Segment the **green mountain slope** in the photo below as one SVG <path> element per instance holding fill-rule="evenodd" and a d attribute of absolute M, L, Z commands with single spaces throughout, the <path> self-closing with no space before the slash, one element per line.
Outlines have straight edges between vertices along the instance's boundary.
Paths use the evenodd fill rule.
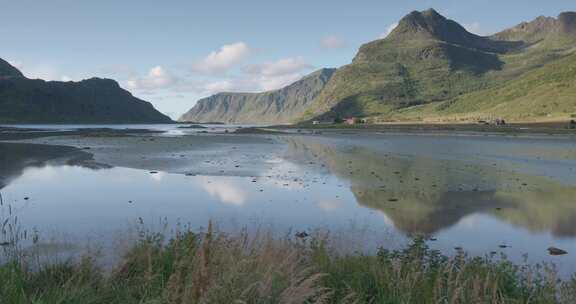
<path fill-rule="evenodd" d="M 294 83 L 279 90 L 260 93 L 221 93 L 198 101 L 194 107 L 180 118 L 180 121 L 203 122 L 248 123 L 289 123 L 300 117 L 308 106 L 317 96 L 334 73 L 335 69 L 323 69 L 313 73 Z"/>
<path fill-rule="evenodd" d="M 133 96 L 127 91 L 121 88 L 114 80 L 94 78 L 77 82 L 63 82 L 36 80 L 26 78 L 16 69 L 4 61 L 0 61 L 0 123 L 166 123 L 173 122 L 170 118 L 157 111 L 152 105 Z"/>
<path fill-rule="evenodd" d="M 576 115 L 576 53 L 560 59 L 525 74 L 518 78 L 487 89 L 463 95 L 448 101 L 413 107 L 401 110 L 396 113 L 390 113 L 390 117 L 400 120 L 423 120 L 466 121 L 502 117 L 517 121 L 538 121 L 567 119 Z"/>
<path fill-rule="evenodd" d="M 376 120 L 425 120 L 432 111 L 440 119 L 445 111 L 433 111 L 430 105 L 445 107 L 449 104 L 454 111 L 478 110 L 484 106 L 500 103 L 503 97 L 496 99 L 484 95 L 510 82 L 510 90 L 517 86 L 518 78 L 541 69 L 551 63 L 568 58 L 576 50 L 576 13 L 563 13 L 557 18 L 541 17 L 529 23 L 525 23 L 490 37 L 481 37 L 470 33 L 457 23 L 442 16 L 432 9 L 424 12 L 412 12 L 401 20 L 397 28 L 386 38 L 363 45 L 351 64 L 339 69 L 316 100 L 306 111 L 301 119 L 329 119 L 337 117 L 356 116 L 372 117 Z M 563 89 L 556 91 L 557 96 L 549 95 L 551 86 L 565 87 L 555 76 L 547 79 L 547 72 L 542 69 L 540 77 L 534 76 L 531 85 L 536 87 L 526 98 L 541 97 L 539 102 L 562 103 L 557 110 L 570 112 L 570 104 L 565 100 L 550 100 L 569 92 Z M 547 112 L 531 108 L 534 112 L 531 117 L 538 117 Z M 503 117 L 519 119 L 523 116 L 500 113 Z M 484 103 L 473 106 L 481 98 Z M 517 113 L 510 109 L 510 114 Z"/>
<path fill-rule="evenodd" d="M 322 116 L 372 115 L 398 108 L 451 98 L 460 94 L 484 88 L 486 85 L 482 75 L 487 72 L 501 70 L 503 65 L 497 54 L 506 52 L 518 46 L 518 42 L 498 41 L 468 33 L 463 27 L 431 10 L 423 12 L 413 12 L 402 19 L 394 31 L 386 38 L 363 45 L 351 64 L 339 69 L 315 103 L 307 112 L 307 117 Z"/>

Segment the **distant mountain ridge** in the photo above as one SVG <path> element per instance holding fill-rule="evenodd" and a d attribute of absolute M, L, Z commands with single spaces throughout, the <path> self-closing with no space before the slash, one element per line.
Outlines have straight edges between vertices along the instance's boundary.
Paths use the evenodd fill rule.
<path fill-rule="evenodd" d="M 180 117 L 179 121 L 201 122 L 250 123 L 289 123 L 302 116 L 309 103 L 313 101 L 333 75 L 336 69 L 321 69 L 279 90 L 260 93 L 220 93 L 198 101 L 196 105 L 189 111 Z"/>
<path fill-rule="evenodd" d="M 530 22 L 524 22 L 512 28 L 503 31 L 491 36 L 494 39 L 512 41 L 522 41 L 528 43 L 533 43 L 547 39 L 565 35 L 572 36 L 576 35 L 576 12 L 565 12 L 560 14 L 557 18 L 541 16 Z"/>
<path fill-rule="evenodd" d="M 329 120 L 353 116 L 365 117 L 374 122 L 397 121 L 470 121 L 493 117 L 500 117 L 512 120 L 529 121 L 568 119 L 576 116 L 576 69 L 572 69 L 576 54 L 576 12 L 563 12 L 557 17 L 540 17 L 487 37 L 470 33 L 460 24 L 443 16 L 433 9 L 411 12 L 400 20 L 397 27 L 385 38 L 370 42 L 361 46 L 351 63 L 337 69 L 322 87 L 306 97 L 306 102 L 294 104 L 290 111 L 289 119 L 283 119 L 282 108 L 277 108 L 272 114 L 266 110 L 270 104 L 261 102 L 256 96 L 266 95 L 234 93 L 218 94 L 203 100 L 190 112 L 194 115 L 184 116 L 197 121 L 212 121 L 258 123 L 279 122 L 299 122 L 315 120 Z M 243 115 L 247 109 L 258 115 Z"/>
<path fill-rule="evenodd" d="M 17 69 L 5 61 L 0 59 L 0 123 L 97 123 L 168 123 L 173 122 L 170 118 L 159 112 L 149 103 L 139 99 L 120 87 L 116 81 L 108 79 L 93 78 L 77 82 L 69 82 L 47 81 L 36 79 L 28 79 Z"/>

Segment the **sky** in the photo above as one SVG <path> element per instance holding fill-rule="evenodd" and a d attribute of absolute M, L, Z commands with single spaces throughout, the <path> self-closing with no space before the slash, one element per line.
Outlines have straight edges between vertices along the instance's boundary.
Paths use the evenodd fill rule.
<path fill-rule="evenodd" d="M 198 99 L 223 91 L 240 91 L 255 92 L 280 88 L 319 68 L 343 66 L 351 61 L 361 44 L 385 37 L 400 18 L 414 10 L 435 9 L 445 16 L 462 24 L 470 31 L 482 35 L 488 35 L 542 15 L 556 16 L 563 11 L 576 10 L 576 0 L 466 0 L 404 0 L 400 1 L 370 0 L 343 1 L 339 0 L 293 0 L 289 1 L 267 0 L 164 0 L 93 0 L 0 0 L 0 33 L 2 37 L 0 56 L 20 69 L 27 77 L 63 81 L 77 81 L 93 77 L 112 78 L 137 97 L 152 102 L 157 109 L 173 118 L 177 118 L 192 107 Z"/>

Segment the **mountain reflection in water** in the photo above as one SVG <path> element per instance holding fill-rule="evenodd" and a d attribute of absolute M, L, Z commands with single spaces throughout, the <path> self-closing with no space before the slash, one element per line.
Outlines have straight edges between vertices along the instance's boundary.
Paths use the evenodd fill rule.
<path fill-rule="evenodd" d="M 290 144 L 293 156 L 301 152 L 323 160 L 331 173 L 349 182 L 351 190 L 360 205 L 382 211 L 392 221 L 396 228 L 408 234 L 422 234 L 431 235 L 454 225 L 467 216 L 480 213 L 489 215 L 533 232 L 548 232 L 561 237 L 576 237 L 576 186 L 564 184 L 549 178 L 502 169 L 493 164 L 476 163 L 471 161 L 434 159 L 420 156 L 376 152 L 368 148 L 352 145 L 337 146 L 310 140 L 292 139 Z"/>
<path fill-rule="evenodd" d="M 162 215 L 158 212 L 193 218 L 201 226 L 211 217 L 227 216 L 236 217 L 240 225 L 259 216 L 291 228 L 312 227 L 324 225 L 340 226 L 352 219 L 380 226 L 391 223 L 402 235 L 438 235 L 454 227 L 462 234 L 461 225 L 481 216 L 484 222 L 493 220 L 502 225 L 523 230 L 522 235 L 549 234 L 555 237 L 576 238 L 576 189 L 570 179 L 554 178 L 536 173 L 546 160 L 518 165 L 507 159 L 499 163 L 479 157 L 462 157 L 479 140 L 463 141 L 462 146 L 452 149 L 464 151 L 459 155 L 441 154 L 443 142 L 423 145 L 422 150 L 429 149 L 435 153 L 407 153 L 395 145 L 395 138 L 387 138 L 389 145 L 379 149 L 357 140 L 311 136 L 283 136 L 276 144 L 285 146 L 280 156 L 251 158 L 255 169 L 259 162 L 266 162 L 257 176 L 211 175 L 187 176 L 165 172 L 150 175 L 148 171 L 128 169 L 132 163 L 119 163 L 117 168 L 98 174 L 94 171 L 58 171 L 61 166 L 78 166 L 91 169 L 107 168 L 92 161 L 93 150 L 83 151 L 72 147 L 0 143 L 0 188 L 21 199 L 29 191 L 38 190 L 38 201 L 42 200 L 42 207 L 33 204 L 32 209 L 54 207 L 54 218 L 88 218 L 99 211 L 98 224 L 108 221 L 111 225 L 121 218 L 138 217 L 137 207 L 142 214 Z M 41 187 L 35 183 L 33 174 L 41 175 L 41 169 L 25 174 L 27 169 L 46 167 L 57 180 Z M 557 150 L 551 145 L 546 147 L 545 152 L 564 162 L 572 161 L 561 145 Z M 412 151 L 420 138 L 414 137 L 405 142 L 407 150 Z M 51 217 L 40 217 L 47 213 L 38 211 L 41 221 L 50 222 Z M 176 155 L 172 167 L 186 158 Z M 10 189 L 9 184 L 20 180 L 18 188 Z M 91 191 L 87 196 L 75 192 L 81 189 Z M 214 165 L 214 172 L 221 172 L 226 168 Z M 494 148 L 506 157 L 501 145 Z M 133 202 L 137 204 L 118 205 L 118 202 Z M 122 184 L 112 181 L 111 177 L 122 180 Z M 482 232 L 486 239 L 497 238 Z M 505 145 L 514 146 L 513 142 L 505 141 Z M 207 151 L 203 157 L 210 157 Z"/>

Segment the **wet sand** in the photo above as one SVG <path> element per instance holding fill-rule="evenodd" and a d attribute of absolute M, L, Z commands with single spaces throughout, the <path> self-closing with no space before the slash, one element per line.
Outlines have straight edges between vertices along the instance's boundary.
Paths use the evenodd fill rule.
<path fill-rule="evenodd" d="M 487 133 L 459 132 L 448 133 L 431 131 L 426 133 L 380 132 L 373 129 L 332 129 L 323 131 L 304 129 L 284 129 L 280 131 L 267 128 L 241 128 L 238 133 L 201 133 L 179 136 L 163 136 L 163 132 L 141 129 L 122 130 L 116 129 L 82 129 L 66 131 L 50 131 L 31 129 L 0 128 L 0 140 L 5 146 L 14 143 L 66 147 L 91 156 L 91 161 L 96 164 L 192 175 L 254 176 L 272 166 L 275 160 L 286 158 L 305 165 L 315 158 L 311 155 L 301 154 L 297 156 L 287 151 L 292 138 L 297 137 L 305 141 L 325 143 L 339 149 L 361 146 L 376 152 L 430 157 L 440 159 L 481 160 L 485 162 L 500 162 L 503 167 L 530 162 L 541 167 L 550 166 L 549 175 L 559 175 L 561 179 L 572 175 L 574 169 L 570 166 L 562 166 L 562 160 L 571 161 L 576 155 L 573 135 L 562 135 L 524 134 L 520 136 L 498 134 L 494 136 Z M 38 146 L 29 146 L 35 155 L 44 155 L 46 160 L 71 151 L 54 148 L 49 151 Z M 553 160 L 559 162 L 553 164 L 536 162 L 540 160 Z"/>
<path fill-rule="evenodd" d="M 74 149 L 78 152 L 87 153 L 93 158 L 94 163 L 145 170 L 161 171 L 191 175 L 212 175 L 253 176 L 269 167 L 271 161 L 280 157 L 285 147 L 277 137 L 264 135 L 200 134 L 181 136 L 162 136 L 159 132 L 140 130 L 133 131 L 129 130 L 80 130 L 64 132 L 46 132 L 35 130 L 28 130 L 0 134 L 0 142 L 4 140 L 4 145 L 9 147 L 10 143 L 27 144 L 34 144 L 28 148 L 34 150 L 36 155 L 45 155 L 44 159 L 50 159 L 70 152 L 54 148 L 44 154 L 47 149 L 38 149 L 39 146 L 63 146 Z"/>

